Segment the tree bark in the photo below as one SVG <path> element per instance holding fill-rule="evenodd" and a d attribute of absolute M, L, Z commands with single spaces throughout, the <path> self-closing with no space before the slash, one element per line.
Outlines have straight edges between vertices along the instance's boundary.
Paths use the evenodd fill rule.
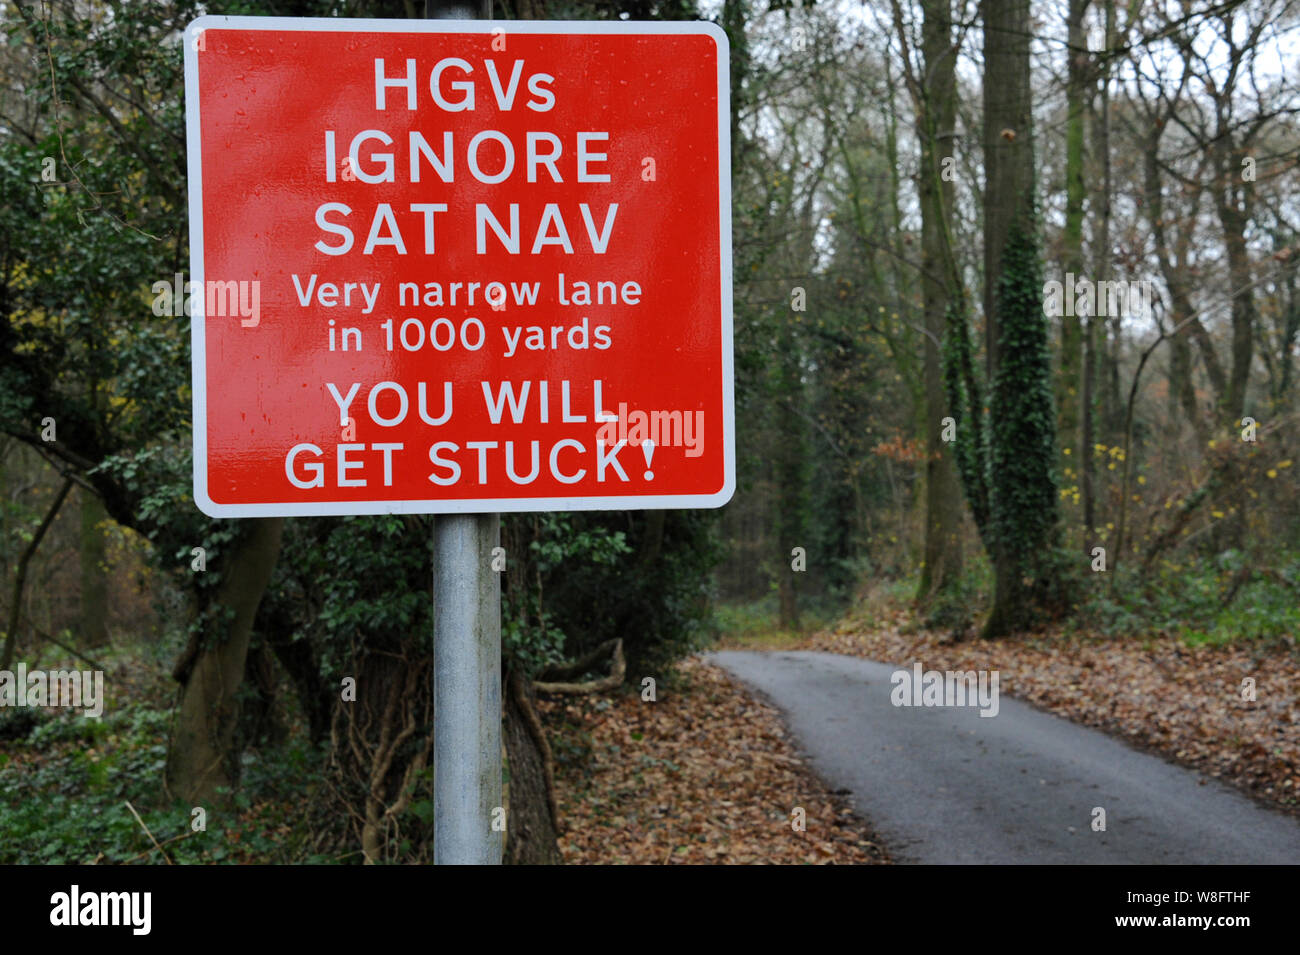
<path fill-rule="evenodd" d="M 1083 509 L 1084 550 L 1089 552 L 1095 543 L 1095 531 L 1097 526 L 1096 503 L 1096 466 L 1094 452 L 1096 433 L 1095 397 L 1097 338 L 1095 323 L 1091 318 L 1085 318 L 1083 324 L 1084 347 L 1081 396 L 1081 455 L 1078 464 L 1080 472 L 1080 487 Z"/>
<path fill-rule="evenodd" d="M 238 763 L 234 749 L 239 710 L 236 694 L 243 676 L 257 608 L 271 576 L 281 545 L 284 518 L 254 519 L 246 535 L 219 566 L 223 576 L 215 600 L 218 607 L 226 608 L 231 616 L 224 634 L 206 633 L 191 667 L 183 674 L 181 699 L 168 759 L 165 786 L 172 795 L 194 805 L 214 802 L 218 788 L 231 786 L 238 778 Z"/>
<path fill-rule="evenodd" d="M 985 210 L 985 300 L 991 391 L 988 416 L 992 559 L 995 566 L 994 603 L 983 630 L 983 637 L 997 637 L 1034 623 L 1041 610 L 1056 614 L 1066 600 L 1056 553 L 1059 499 L 1055 479 L 1056 418 L 1053 409 L 1050 339 L 1042 305 L 1042 273 L 1035 201 L 1035 175 L 1030 82 L 1030 25 L 1028 0 L 986 0 L 984 7 L 985 70 L 984 74 Z"/>
<path fill-rule="evenodd" d="M 800 624 L 796 585 L 796 574 L 791 565 L 793 547 L 807 547 L 807 541 L 803 539 L 803 517 L 806 490 L 804 484 L 804 444 L 800 437 L 804 429 L 794 410 L 795 404 L 802 402 L 797 345 L 791 326 L 793 319 L 788 319 L 782 335 L 782 353 L 779 357 L 778 393 L 781 397 L 777 410 L 779 424 L 776 453 L 778 498 L 776 520 L 778 541 L 781 549 L 776 566 L 778 597 L 778 624 L 782 629 L 797 630 Z"/>
<path fill-rule="evenodd" d="M 1247 383 L 1254 352 L 1254 323 L 1255 311 L 1251 264 L 1247 250 L 1245 234 L 1250 215 L 1250 185 L 1247 181 L 1238 184 L 1240 165 L 1232 166 L 1237 153 L 1224 147 L 1219 150 L 1223 158 L 1217 166 L 1215 197 L 1218 216 L 1223 232 L 1228 261 L 1228 273 L 1232 296 L 1231 313 L 1231 371 L 1222 403 L 1224 424 L 1235 426 L 1245 412 Z"/>
<path fill-rule="evenodd" d="M 1187 277 L 1191 227 L 1184 224 L 1177 225 L 1176 237 L 1171 244 L 1165 220 L 1165 210 L 1162 178 L 1159 169 L 1159 151 L 1164 125 L 1164 118 L 1159 116 L 1146 142 L 1146 154 L 1144 160 L 1144 189 L 1143 204 L 1151 230 L 1155 254 L 1170 297 L 1171 326 L 1170 345 L 1170 401 L 1186 416 L 1202 447 L 1209 436 L 1207 422 L 1199 407 L 1192 377 L 1192 323 L 1193 307 Z M 1197 202 L 1193 196 L 1190 221 L 1195 222 L 1194 212 Z"/>
<path fill-rule="evenodd" d="M 1086 417 L 1082 465 L 1084 472 L 1082 491 L 1084 498 L 1085 552 L 1099 543 L 1098 484 L 1094 444 L 1110 445 L 1115 426 L 1114 418 L 1118 402 L 1117 351 L 1112 341 L 1108 320 L 1095 313 L 1085 317 L 1084 328 L 1085 339 Z M 1111 267 L 1111 219 L 1112 173 L 1110 151 L 1109 54 L 1114 45 L 1114 1 L 1105 0 L 1105 48 L 1102 52 L 1099 71 L 1100 107 L 1092 114 L 1093 130 L 1101 172 L 1096 214 L 1094 218 L 1093 281 L 1108 281 Z"/>
<path fill-rule="evenodd" d="M 924 77 L 917 116 L 922 153 L 920 192 L 922 215 L 922 287 L 926 332 L 924 339 L 924 374 L 927 458 L 925 472 L 926 497 L 924 554 L 917 598 L 922 604 L 953 585 L 962 576 L 963 556 L 961 537 L 962 498 L 951 444 L 942 440 L 943 418 L 949 415 L 939 343 L 946 332 L 948 310 L 953 297 L 948 261 L 952 255 L 950 244 L 954 183 L 944 172 L 952 165 L 956 104 L 955 63 L 950 0 L 923 0 L 924 16 L 922 46 Z"/>
<path fill-rule="evenodd" d="M 994 382 L 1002 346 L 999 322 L 998 278 L 1002 273 L 1002 257 L 1013 223 L 1031 213 L 1033 172 L 1029 59 L 1029 0 L 986 0 L 984 12 L 985 63 L 983 83 L 985 182 L 984 310 L 986 325 L 987 382 Z"/>
<path fill-rule="evenodd" d="M 1084 24 L 1090 0 L 1069 0 L 1067 19 L 1067 55 L 1066 202 L 1063 257 L 1065 272 L 1081 276 L 1084 270 L 1083 239 L 1084 205 L 1086 200 L 1084 130 L 1093 73 Z M 1073 451 L 1068 465 L 1083 495 L 1091 503 L 1091 485 L 1085 482 L 1085 463 L 1091 458 L 1091 449 L 1085 436 L 1080 409 L 1082 400 L 1091 399 L 1091 391 L 1085 383 L 1084 320 L 1070 308 L 1070 314 L 1062 316 L 1060 369 L 1057 380 L 1058 427 L 1063 447 Z M 1082 540 L 1086 551 L 1090 534 L 1089 527 Z"/>
<path fill-rule="evenodd" d="M 544 729 L 537 714 L 532 689 L 517 668 L 512 667 L 505 680 L 503 737 L 509 769 L 507 827 L 505 862 L 509 864 L 538 865 L 558 864 L 562 862 L 557 843 L 559 823 L 554 791 L 553 760 Z"/>

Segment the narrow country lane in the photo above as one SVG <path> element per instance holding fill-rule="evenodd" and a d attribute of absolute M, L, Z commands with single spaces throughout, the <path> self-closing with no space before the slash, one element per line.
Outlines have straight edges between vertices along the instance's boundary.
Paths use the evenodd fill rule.
<path fill-rule="evenodd" d="M 830 653 L 724 651 L 708 658 L 768 697 L 785 713 L 791 730 L 817 772 L 834 788 L 848 789 L 856 809 L 872 824 L 898 862 L 975 863 L 1293 864 L 1300 862 L 1300 821 L 1265 808 L 1219 782 L 1132 749 L 1104 733 L 1071 723 L 1001 694 L 996 717 L 980 717 L 979 707 L 904 707 L 891 704 L 891 676 L 899 667 Z M 1106 831 L 1092 831 L 1093 808 L 1105 809 Z"/>

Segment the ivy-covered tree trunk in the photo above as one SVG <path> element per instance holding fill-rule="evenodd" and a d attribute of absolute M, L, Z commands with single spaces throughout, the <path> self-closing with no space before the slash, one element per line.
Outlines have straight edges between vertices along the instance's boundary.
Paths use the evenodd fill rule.
<path fill-rule="evenodd" d="M 1058 495 L 1055 477 L 1055 425 L 1047 328 L 1042 302 L 1042 281 L 1034 203 L 1035 187 L 1029 53 L 1031 31 L 1028 0 L 987 0 L 984 19 L 985 59 L 984 93 L 985 193 L 985 302 L 988 364 L 991 386 L 989 413 L 989 488 L 991 556 L 995 567 L 994 603 L 983 632 L 986 637 L 1000 636 L 1031 623 L 1040 609 L 1059 598 L 1059 564 L 1053 558 L 1058 536 Z"/>
<path fill-rule="evenodd" d="M 1055 418 L 1051 395 L 1051 362 L 1047 325 L 1041 309 L 1041 270 L 1032 218 L 1028 225 L 1015 221 L 1003 251 L 999 295 L 1000 357 L 990 398 L 990 495 L 995 583 L 994 605 L 984 630 L 985 637 L 998 636 L 1031 624 L 1041 610 L 1055 610 L 1060 597 L 1059 564 L 1053 559 L 1058 539 L 1058 494 L 1055 476 Z"/>

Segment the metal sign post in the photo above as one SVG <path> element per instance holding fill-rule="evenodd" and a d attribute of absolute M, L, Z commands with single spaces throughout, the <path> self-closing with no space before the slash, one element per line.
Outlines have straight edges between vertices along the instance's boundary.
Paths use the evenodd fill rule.
<path fill-rule="evenodd" d="M 434 864 L 500 864 L 503 850 L 504 826 L 493 832 L 494 816 L 502 804 L 501 720 L 500 577 L 490 566 L 492 551 L 499 543 L 499 515 L 449 515 L 434 517 L 433 591 L 434 611 Z"/>
<path fill-rule="evenodd" d="M 433 578 L 434 658 L 434 864 L 501 864 L 505 827 L 493 830 L 494 815 L 505 821 L 502 803 L 501 720 L 500 577 L 491 567 L 492 550 L 500 544 L 499 514 L 474 515 L 448 514 L 434 517 Z M 471 19 L 482 13 L 469 3 L 426 0 L 426 19 Z"/>

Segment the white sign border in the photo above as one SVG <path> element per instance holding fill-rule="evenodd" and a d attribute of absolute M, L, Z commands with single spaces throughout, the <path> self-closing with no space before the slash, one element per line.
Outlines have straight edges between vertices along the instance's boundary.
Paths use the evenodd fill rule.
<path fill-rule="evenodd" d="M 722 507 L 735 494 L 735 456 L 732 286 L 729 51 L 728 37 L 720 27 L 707 21 L 646 22 L 639 21 L 491 21 L 260 17 L 203 15 L 191 22 L 183 32 L 191 276 L 195 288 L 204 288 L 201 124 L 199 115 L 197 35 L 207 29 L 329 32 L 490 33 L 501 28 L 508 34 L 690 34 L 712 36 L 717 48 L 717 90 L 719 173 L 720 304 L 723 362 L 723 402 L 724 484 L 713 494 L 390 501 L 279 502 L 250 504 L 219 504 L 208 496 L 205 296 L 199 296 L 191 315 L 193 414 L 193 495 L 200 511 L 213 518 L 351 515 L 522 512 L 690 508 L 701 509 Z"/>

